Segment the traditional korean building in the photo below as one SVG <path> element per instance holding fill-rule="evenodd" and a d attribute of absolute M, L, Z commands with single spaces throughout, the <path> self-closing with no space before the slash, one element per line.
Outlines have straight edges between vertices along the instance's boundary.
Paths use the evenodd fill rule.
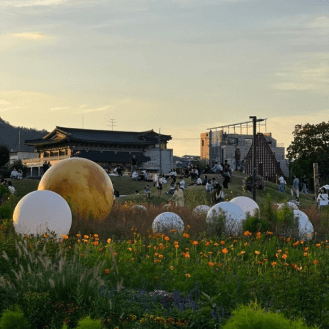
<path fill-rule="evenodd" d="M 61 160 L 73 157 L 79 157 L 88 159 L 93 161 L 105 168 L 113 167 L 120 164 L 129 169 L 131 161 L 133 155 L 136 155 L 138 162 L 138 169 L 145 169 L 151 172 L 168 172 L 173 166 L 173 150 L 167 148 L 167 142 L 173 138 L 169 135 L 160 135 L 152 130 L 141 132 L 97 130 L 74 128 L 60 127 L 56 126 L 54 130 L 40 139 L 32 140 L 26 140 L 25 145 L 33 146 L 37 157 L 23 160 L 23 163 L 30 168 L 30 177 L 40 177 L 43 173 L 43 164 L 46 161 L 53 165 Z"/>

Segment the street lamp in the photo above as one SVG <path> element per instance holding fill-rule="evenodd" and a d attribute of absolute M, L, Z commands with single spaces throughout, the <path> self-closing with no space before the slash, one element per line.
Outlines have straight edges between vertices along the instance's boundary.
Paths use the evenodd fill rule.
<path fill-rule="evenodd" d="M 256 157 L 256 126 L 257 122 L 260 122 L 266 120 L 264 119 L 257 119 L 257 117 L 255 116 L 251 116 L 248 118 L 253 120 L 253 199 L 256 203 L 256 186 L 255 184 L 256 180 L 257 168 Z"/>

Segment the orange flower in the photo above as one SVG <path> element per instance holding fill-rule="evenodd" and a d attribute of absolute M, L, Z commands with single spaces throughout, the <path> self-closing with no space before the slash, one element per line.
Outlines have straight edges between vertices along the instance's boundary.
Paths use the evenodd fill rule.
<path fill-rule="evenodd" d="M 187 273 L 184 275 L 188 278 L 192 277 L 191 276 L 191 275 Z"/>
<path fill-rule="evenodd" d="M 320 247 L 322 245 L 319 243 L 315 245 L 317 246 L 315 247 Z"/>
<path fill-rule="evenodd" d="M 198 241 L 193 241 L 192 244 L 194 245 L 198 245 Z"/>
<path fill-rule="evenodd" d="M 107 243 L 110 244 L 111 242 L 111 238 L 109 238 L 108 240 L 107 238 Z"/>
<path fill-rule="evenodd" d="M 98 238 L 98 234 L 94 234 L 94 237 L 97 238 Z"/>
<path fill-rule="evenodd" d="M 109 274 L 110 273 L 110 269 L 105 269 L 104 272 L 105 274 Z"/>
<path fill-rule="evenodd" d="M 93 245 L 98 246 L 99 244 L 99 242 L 98 241 L 94 241 L 93 244 Z"/>
<path fill-rule="evenodd" d="M 129 251 L 132 251 L 132 248 L 128 248 Z"/>
<path fill-rule="evenodd" d="M 284 259 L 288 258 L 287 257 L 287 254 L 283 254 L 282 257 Z"/>
<path fill-rule="evenodd" d="M 314 265 L 318 264 L 318 262 L 319 261 L 315 260 L 313 262 Z"/>
<path fill-rule="evenodd" d="M 262 236 L 261 235 L 261 232 L 257 232 L 256 235 L 258 237 Z"/>
<path fill-rule="evenodd" d="M 274 267 L 277 263 L 278 262 L 273 262 L 270 264 Z"/>
<path fill-rule="evenodd" d="M 269 232 L 265 232 L 269 235 L 273 235 L 273 232 L 267 231 Z"/>
<path fill-rule="evenodd" d="M 307 247 L 303 250 L 306 252 L 309 250 L 309 247 Z"/>
<path fill-rule="evenodd" d="M 213 262 L 209 262 L 208 264 L 211 268 L 212 266 L 213 268 L 214 264 Z"/>
<path fill-rule="evenodd" d="M 163 258 L 163 255 L 159 254 L 158 256 L 159 258 Z"/>
<path fill-rule="evenodd" d="M 277 253 L 281 253 L 283 251 L 281 250 L 277 250 Z"/>
<path fill-rule="evenodd" d="M 66 240 L 68 239 L 68 235 L 61 235 L 65 241 Z"/>
<path fill-rule="evenodd" d="M 205 246 L 209 246 L 210 244 L 210 242 L 206 242 L 205 245 Z"/>
<path fill-rule="evenodd" d="M 184 237 L 188 239 L 189 237 L 190 239 L 190 235 L 186 233 L 184 233 L 183 236 Z"/>
<path fill-rule="evenodd" d="M 190 256 L 189 252 L 186 252 L 184 256 L 186 257 L 184 258 L 190 258 Z"/>
<path fill-rule="evenodd" d="M 227 254 L 228 253 L 228 249 L 227 248 L 223 248 L 225 249 L 222 249 L 222 253 Z"/>
<path fill-rule="evenodd" d="M 76 235 L 79 239 L 81 236 L 81 234 L 76 234 Z"/>
<path fill-rule="evenodd" d="M 171 240 L 170 239 L 167 235 L 164 239 L 167 241 Z"/>
<path fill-rule="evenodd" d="M 174 244 L 177 245 L 180 243 L 178 241 L 174 241 Z"/>
<path fill-rule="evenodd" d="M 170 266 L 170 270 L 173 270 L 174 268 L 174 266 Z"/>
<path fill-rule="evenodd" d="M 179 246 L 178 244 L 176 245 L 175 246 L 176 249 L 180 247 Z"/>
<path fill-rule="evenodd" d="M 190 225 L 185 226 L 189 229 L 190 229 Z"/>
<path fill-rule="evenodd" d="M 245 251 L 241 251 L 238 255 L 242 255 L 245 254 Z"/>
<path fill-rule="evenodd" d="M 260 252 L 256 250 L 255 253 L 257 255 L 261 254 L 260 253 Z"/>
<path fill-rule="evenodd" d="M 135 259 L 136 258 L 131 258 L 132 263 Z"/>
<path fill-rule="evenodd" d="M 277 254 L 276 252 L 275 257 L 277 257 L 278 259 L 279 255 L 278 252 Z"/>
<path fill-rule="evenodd" d="M 220 245 L 224 245 L 225 243 L 225 241 L 220 241 Z"/>
<path fill-rule="evenodd" d="M 86 239 L 89 239 L 89 236 L 88 235 L 84 235 L 85 240 Z"/>
<path fill-rule="evenodd" d="M 174 229 L 169 230 L 173 233 L 175 233 L 177 231 Z"/>
<path fill-rule="evenodd" d="M 299 243 L 299 241 L 292 243 L 292 246 L 297 246 Z"/>
<path fill-rule="evenodd" d="M 288 238 L 287 237 L 286 242 L 290 242 L 290 238 Z"/>
<path fill-rule="evenodd" d="M 249 245 L 248 244 L 246 241 L 244 244 L 245 247 Z"/>
<path fill-rule="evenodd" d="M 245 231 L 244 234 L 244 236 L 249 236 L 249 231 Z"/>
<path fill-rule="evenodd" d="M 308 253 L 306 251 L 303 255 L 305 256 L 303 257 L 307 257 L 308 255 Z"/>

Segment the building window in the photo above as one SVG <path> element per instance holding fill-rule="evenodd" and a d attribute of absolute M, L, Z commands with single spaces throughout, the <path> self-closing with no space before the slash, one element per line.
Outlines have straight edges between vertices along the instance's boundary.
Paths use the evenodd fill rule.
<path fill-rule="evenodd" d="M 204 140 L 202 140 L 202 146 L 204 146 Z"/>

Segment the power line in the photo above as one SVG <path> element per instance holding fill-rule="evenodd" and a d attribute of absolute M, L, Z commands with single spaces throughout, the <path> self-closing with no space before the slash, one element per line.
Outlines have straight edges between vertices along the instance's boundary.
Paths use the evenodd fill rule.
<path fill-rule="evenodd" d="M 110 125 L 106 125 L 109 126 L 111 126 L 112 127 L 112 131 L 113 131 L 113 127 L 115 126 L 116 126 L 115 121 L 115 119 L 110 119 L 109 122 L 110 120 Z"/>

